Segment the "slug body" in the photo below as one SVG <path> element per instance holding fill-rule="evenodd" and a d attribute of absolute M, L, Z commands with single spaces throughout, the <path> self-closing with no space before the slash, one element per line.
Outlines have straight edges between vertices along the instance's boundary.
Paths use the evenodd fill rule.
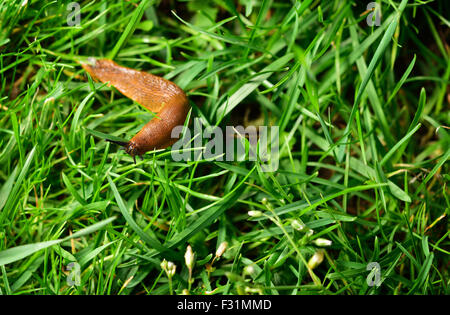
<path fill-rule="evenodd" d="M 110 60 L 105 59 L 97 60 L 90 58 L 89 62 L 81 65 L 93 78 L 104 83 L 108 82 L 124 95 L 137 102 L 149 110 L 158 115 L 150 121 L 127 143 L 114 142 L 124 146 L 126 152 L 134 158 L 136 155 L 140 156 L 148 151 L 165 148 L 176 142 L 178 138 L 171 138 L 171 132 L 174 127 L 184 124 L 186 118 L 190 108 L 187 97 L 183 90 L 172 82 L 149 73 L 121 66 Z"/>

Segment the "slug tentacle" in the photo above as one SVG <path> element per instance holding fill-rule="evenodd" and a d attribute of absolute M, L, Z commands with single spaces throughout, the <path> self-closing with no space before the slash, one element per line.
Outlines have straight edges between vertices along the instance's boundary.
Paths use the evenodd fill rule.
<path fill-rule="evenodd" d="M 123 94 L 158 115 L 150 121 L 127 143 L 109 140 L 108 141 L 115 143 L 124 147 L 127 153 L 134 157 L 137 155 L 141 156 L 146 152 L 156 149 L 163 149 L 173 144 L 178 139 L 170 137 L 173 128 L 184 123 L 190 108 L 186 94 L 175 83 L 149 73 L 121 66 L 110 60 L 105 59 L 97 60 L 93 58 L 89 58 L 88 63 L 81 64 L 83 68 L 95 79 L 113 86 Z"/>
<path fill-rule="evenodd" d="M 129 143 L 125 142 L 117 141 L 109 139 L 104 139 L 107 141 L 124 147 Z"/>

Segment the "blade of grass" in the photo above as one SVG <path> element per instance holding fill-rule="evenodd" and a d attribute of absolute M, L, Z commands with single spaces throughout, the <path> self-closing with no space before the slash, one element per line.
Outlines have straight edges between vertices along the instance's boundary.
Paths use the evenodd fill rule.
<path fill-rule="evenodd" d="M 136 27 L 140 21 L 146 9 L 149 5 L 151 0 L 142 0 L 132 15 L 126 27 L 121 36 L 117 42 L 114 47 L 108 55 L 108 59 L 114 59 L 120 50 L 126 43 L 131 35 L 133 34 Z"/>
<path fill-rule="evenodd" d="M 171 250 L 169 247 L 164 246 L 157 240 L 153 238 L 141 229 L 132 217 L 119 192 L 114 182 L 108 174 L 107 179 L 109 183 L 114 196 L 116 200 L 118 206 L 121 212 L 125 219 L 132 229 L 139 237 L 151 247 L 156 250 L 162 255 L 172 259 L 179 259 L 180 255 Z"/>
<path fill-rule="evenodd" d="M 63 242 L 74 238 L 78 238 L 94 232 L 103 228 L 114 220 L 115 220 L 115 217 L 112 217 L 93 224 L 92 225 L 77 232 L 66 238 L 48 241 L 25 245 L 15 247 L 0 251 L 0 266 L 2 266 L 22 259 L 36 252 L 41 250 Z"/>
<path fill-rule="evenodd" d="M 389 44 L 397 26 L 401 15 L 407 3 L 407 0 L 402 0 L 402 1 L 397 11 L 397 15 L 393 22 L 390 24 L 382 38 L 379 45 L 376 50 L 373 56 L 369 65 L 366 73 L 360 85 L 348 120 L 347 125 L 344 132 L 346 135 L 344 138 L 343 143 L 347 142 L 348 137 L 347 135 L 350 129 L 355 113 L 358 108 L 360 100 L 364 92 L 367 85 L 373 74 L 376 67 L 380 61 L 384 52 Z M 345 151 L 345 145 L 340 145 L 338 152 L 338 161 L 342 162 Z"/>

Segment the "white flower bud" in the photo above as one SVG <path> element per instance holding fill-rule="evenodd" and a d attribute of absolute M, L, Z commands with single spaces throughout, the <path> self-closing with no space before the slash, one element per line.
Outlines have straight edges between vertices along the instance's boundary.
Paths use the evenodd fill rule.
<path fill-rule="evenodd" d="M 323 247 L 331 246 L 332 242 L 333 241 L 326 239 L 322 238 L 318 238 L 313 241 L 313 242 L 316 246 Z"/>
<path fill-rule="evenodd" d="M 248 211 L 248 215 L 251 217 L 258 217 L 262 216 L 262 212 L 257 210 L 250 210 L 252 211 Z"/>
<path fill-rule="evenodd" d="M 167 274 L 169 278 L 171 278 L 175 275 L 176 269 L 176 265 L 172 262 L 169 261 L 167 264 Z"/>
<path fill-rule="evenodd" d="M 291 223 L 292 228 L 293 228 L 298 231 L 305 231 L 305 229 L 307 229 L 306 225 L 303 223 L 297 220 L 293 220 Z"/>
<path fill-rule="evenodd" d="M 194 264 L 195 255 L 194 254 L 190 245 L 188 245 L 186 251 L 185 256 L 184 254 L 186 266 L 191 270 L 193 268 Z"/>
<path fill-rule="evenodd" d="M 226 242 L 222 242 L 219 246 L 217 250 L 215 255 L 217 256 L 215 257 L 221 257 L 227 248 L 228 247 L 228 243 Z"/>
<path fill-rule="evenodd" d="M 323 260 L 324 256 L 323 250 L 317 250 L 314 255 L 310 258 L 308 262 L 308 266 L 310 269 L 314 269 L 318 266 L 320 265 Z"/>
<path fill-rule="evenodd" d="M 250 275 L 250 276 L 254 274 L 255 272 L 256 271 L 254 266 L 252 265 L 248 265 L 246 266 L 245 266 L 243 271 L 244 275 Z"/>

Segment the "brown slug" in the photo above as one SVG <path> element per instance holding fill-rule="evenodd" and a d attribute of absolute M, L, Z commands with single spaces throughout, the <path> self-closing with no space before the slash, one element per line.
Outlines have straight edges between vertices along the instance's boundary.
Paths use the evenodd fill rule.
<path fill-rule="evenodd" d="M 109 82 L 108 86 L 113 86 L 124 95 L 140 104 L 158 115 L 151 120 L 128 142 L 109 141 L 123 146 L 126 152 L 131 155 L 134 160 L 136 155 L 141 156 L 146 152 L 156 149 L 163 149 L 175 143 L 178 139 L 170 137 L 173 128 L 179 125 L 183 125 L 185 121 L 190 108 L 187 97 L 183 90 L 174 83 L 162 78 L 149 73 L 121 66 L 110 60 L 105 59 L 97 60 L 93 58 L 89 58 L 89 63 L 82 63 L 82 67 L 91 75 L 91 77 L 104 83 Z"/>

